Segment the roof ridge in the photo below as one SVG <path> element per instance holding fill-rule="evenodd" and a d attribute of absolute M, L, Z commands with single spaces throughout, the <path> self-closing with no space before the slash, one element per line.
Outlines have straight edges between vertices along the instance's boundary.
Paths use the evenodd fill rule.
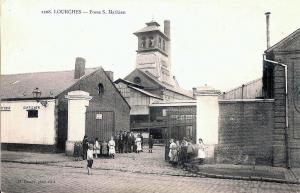
<path fill-rule="evenodd" d="M 129 87 L 143 93 L 149 96 L 151 96 L 158 99 L 164 99 L 159 96 L 150 92 L 145 90 L 141 88 L 140 88 L 130 85 L 127 86 Z"/>
<path fill-rule="evenodd" d="M 27 72 L 23 73 L 9 74 L 1 74 L 1 76 L 6 76 L 15 75 L 19 75 L 32 74 L 43 73 L 47 73 L 62 72 L 68 72 L 76 70 L 74 68 L 73 70 L 69 70 L 55 71 L 49 71 L 35 72 Z M 85 68 L 85 70 L 88 69 L 97 69 L 101 67 L 94 67 L 92 68 Z"/>

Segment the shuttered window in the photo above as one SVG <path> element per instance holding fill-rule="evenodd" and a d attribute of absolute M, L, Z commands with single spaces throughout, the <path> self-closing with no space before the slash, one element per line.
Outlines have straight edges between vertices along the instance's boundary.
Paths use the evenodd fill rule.
<path fill-rule="evenodd" d="M 28 113 L 28 118 L 38 118 L 38 110 L 29 110 L 27 111 Z"/>

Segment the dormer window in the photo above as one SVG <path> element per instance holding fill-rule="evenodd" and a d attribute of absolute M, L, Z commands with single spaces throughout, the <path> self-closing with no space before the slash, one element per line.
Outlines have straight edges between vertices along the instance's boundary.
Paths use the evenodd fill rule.
<path fill-rule="evenodd" d="M 99 83 L 98 86 L 98 93 L 99 95 L 103 95 L 104 91 L 104 87 L 102 83 Z"/>
<path fill-rule="evenodd" d="M 139 77 L 135 77 L 134 79 L 134 83 L 139 84 L 141 83 L 141 79 Z"/>

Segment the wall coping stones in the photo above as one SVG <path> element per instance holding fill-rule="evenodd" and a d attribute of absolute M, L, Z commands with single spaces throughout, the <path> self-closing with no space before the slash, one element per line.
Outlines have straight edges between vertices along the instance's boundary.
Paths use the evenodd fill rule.
<path fill-rule="evenodd" d="M 221 91 L 217 90 L 212 87 L 211 87 L 206 84 L 203 86 L 201 86 L 197 88 L 193 88 L 193 92 L 195 96 L 219 96 L 221 93 Z"/>
<path fill-rule="evenodd" d="M 242 102 L 240 103 L 247 102 L 251 102 L 266 103 L 274 103 L 275 100 L 273 99 L 232 99 L 228 100 L 219 100 L 219 103 L 231 103 Z"/>

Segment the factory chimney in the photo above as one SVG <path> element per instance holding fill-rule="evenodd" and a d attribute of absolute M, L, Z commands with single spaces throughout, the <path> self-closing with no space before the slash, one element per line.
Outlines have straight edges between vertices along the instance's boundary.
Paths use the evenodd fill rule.
<path fill-rule="evenodd" d="M 267 50 L 270 46 L 270 38 L 269 23 L 269 18 L 271 13 L 269 12 L 267 12 L 265 13 L 266 17 L 266 31 L 267 45 Z"/>
<path fill-rule="evenodd" d="M 170 40 L 170 20 L 164 20 L 164 33 Z"/>
<path fill-rule="evenodd" d="M 77 57 L 75 63 L 74 79 L 80 79 L 84 74 L 85 76 L 85 59 L 80 57 Z"/>

